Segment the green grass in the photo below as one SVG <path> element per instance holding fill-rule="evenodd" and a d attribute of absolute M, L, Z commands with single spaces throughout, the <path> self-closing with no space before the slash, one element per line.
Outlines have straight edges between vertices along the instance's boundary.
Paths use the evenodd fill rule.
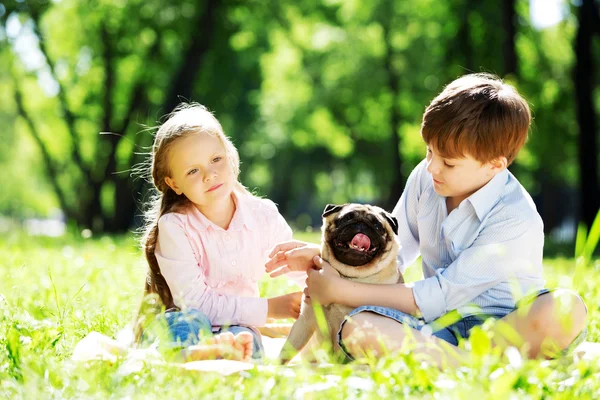
<path fill-rule="evenodd" d="M 575 360 L 571 357 L 552 361 L 526 361 L 522 363 L 487 350 L 485 336 L 479 335 L 471 345 L 481 353 L 472 367 L 438 371 L 418 361 L 410 353 L 370 360 L 371 368 L 360 367 L 354 364 L 287 368 L 272 365 L 225 377 L 215 373 L 184 372 L 176 367 L 150 365 L 138 372 L 126 373 L 121 362 L 111 365 L 105 363 L 75 364 L 69 360 L 75 344 L 88 333 L 94 330 L 112 337 L 130 322 L 139 302 L 146 267 L 133 239 L 105 237 L 86 239 L 71 236 L 57 239 L 29 237 L 16 233 L 0 238 L 0 398 L 216 398 L 220 399 L 237 398 L 380 398 L 405 396 L 431 398 L 576 398 L 595 398 L 600 392 L 600 367 L 597 361 Z M 589 307 L 589 341 L 597 341 L 599 332 L 600 262 L 576 263 L 574 259 L 557 258 L 545 260 L 547 287 L 558 286 L 574 289 L 583 295 Z M 292 290 L 285 279 L 267 279 L 260 284 L 262 295 L 275 295 Z M 412 267 L 407 277 L 409 281 L 419 278 L 418 267 Z M 313 241 L 318 241 L 318 233 L 298 236 Z"/>

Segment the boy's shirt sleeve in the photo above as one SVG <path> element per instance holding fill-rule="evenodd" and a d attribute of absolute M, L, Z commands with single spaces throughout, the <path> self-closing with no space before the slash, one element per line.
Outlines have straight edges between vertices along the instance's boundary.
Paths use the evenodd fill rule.
<path fill-rule="evenodd" d="M 170 289 L 177 306 L 197 309 L 206 315 L 213 325 L 242 325 L 262 326 L 266 323 L 268 308 L 267 300 L 263 298 L 243 297 L 225 295 L 214 292 L 206 283 L 206 277 L 194 252 L 181 220 L 174 214 L 165 214 L 159 221 L 158 239 L 155 254 L 161 271 Z"/>
<path fill-rule="evenodd" d="M 482 230 L 471 246 L 461 252 L 454 262 L 444 268 L 437 269 L 434 276 L 415 282 L 413 292 L 416 303 L 425 321 L 429 322 L 451 311 L 466 305 L 473 299 L 488 289 L 502 282 L 509 281 L 516 283 L 517 273 L 520 278 L 536 275 L 541 267 L 536 260 L 540 260 L 543 247 L 543 227 L 531 226 L 531 221 L 513 218 L 492 223 Z"/>
<path fill-rule="evenodd" d="M 426 167 L 426 163 L 424 159 L 411 173 L 408 179 L 402 194 L 392 213 L 398 222 L 398 239 L 401 247 L 397 259 L 399 268 L 402 273 L 420 256 L 419 243 L 419 235 L 417 222 L 418 204 L 422 190 L 423 171 Z"/>

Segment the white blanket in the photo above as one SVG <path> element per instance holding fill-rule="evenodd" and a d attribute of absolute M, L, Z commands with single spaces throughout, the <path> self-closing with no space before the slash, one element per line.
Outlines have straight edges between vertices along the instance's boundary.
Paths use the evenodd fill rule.
<path fill-rule="evenodd" d="M 166 362 L 155 347 L 143 349 L 135 349 L 105 335 L 94 331 L 90 333 L 75 346 L 71 359 L 77 362 L 101 361 L 113 364 L 120 360 L 124 361 L 119 368 L 119 373 L 125 375 L 139 371 L 147 364 L 162 364 Z M 254 368 L 255 363 L 229 360 L 206 360 L 173 364 L 187 370 L 210 371 L 226 375 Z M 271 338 L 264 335 L 263 342 L 266 359 L 276 359 L 285 341 L 285 338 Z"/>

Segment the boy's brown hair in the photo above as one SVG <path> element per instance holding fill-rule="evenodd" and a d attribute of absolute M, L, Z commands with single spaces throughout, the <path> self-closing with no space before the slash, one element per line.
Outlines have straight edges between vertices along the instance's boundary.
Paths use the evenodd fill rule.
<path fill-rule="evenodd" d="M 424 141 L 435 148 L 443 158 L 464 158 L 467 154 L 484 164 L 504 155 L 510 165 L 526 141 L 531 120 L 531 114 L 528 104 L 518 93 L 515 88 L 492 75 L 479 73 L 466 75 L 450 83 L 428 106 L 423 116 L 421 131 Z"/>

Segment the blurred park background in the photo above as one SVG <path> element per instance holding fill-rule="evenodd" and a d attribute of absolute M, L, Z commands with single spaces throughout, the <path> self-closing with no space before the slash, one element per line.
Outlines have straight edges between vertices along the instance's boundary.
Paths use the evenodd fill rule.
<path fill-rule="evenodd" d="M 600 206 L 598 119 L 600 108 L 600 2 L 593 0 L 386 0 L 305 0 L 301 1 L 237 0 L 62 0 L 0 1 L 0 231 L 25 225 L 32 233 L 42 226 L 59 233 L 65 224 L 94 232 L 123 233 L 139 227 L 142 201 L 149 196 L 147 182 L 133 173 L 147 155 L 155 125 L 183 99 L 199 102 L 211 108 L 239 149 L 242 162 L 241 182 L 276 202 L 287 220 L 299 231 L 320 226 L 320 214 L 326 203 L 368 202 L 392 209 L 410 171 L 426 154 L 419 132 L 422 114 L 429 101 L 452 79 L 469 72 L 493 72 L 517 87 L 530 103 L 534 116 L 530 139 L 511 169 L 533 196 L 544 222 L 549 242 L 572 244 L 580 221 L 589 227 Z"/>

